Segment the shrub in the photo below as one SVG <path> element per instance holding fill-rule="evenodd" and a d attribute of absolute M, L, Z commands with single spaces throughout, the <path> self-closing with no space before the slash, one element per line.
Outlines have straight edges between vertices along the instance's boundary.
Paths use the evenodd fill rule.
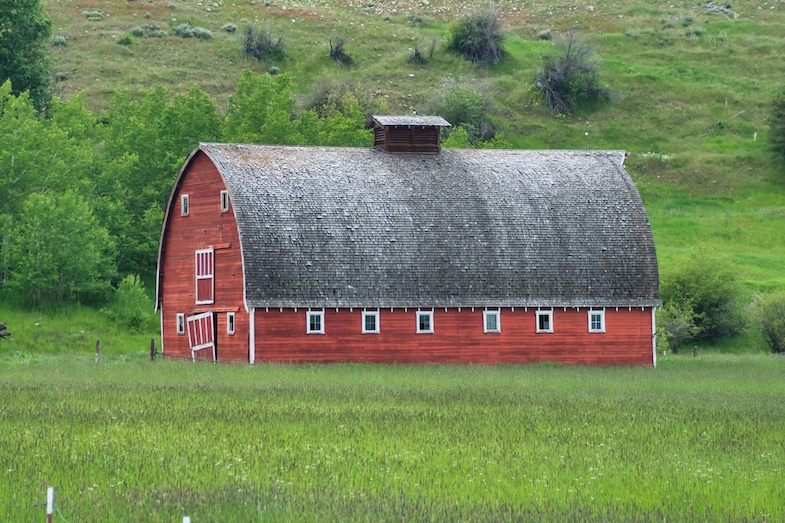
<path fill-rule="evenodd" d="M 145 32 L 143 28 L 139 27 L 133 27 L 130 31 L 131 35 L 135 36 L 136 37 L 141 37 L 145 36 Z"/>
<path fill-rule="evenodd" d="M 426 59 L 419 50 L 416 46 L 407 59 L 407 63 L 424 64 L 428 61 Z"/>
<path fill-rule="evenodd" d="M 755 323 L 762 335 L 764 341 L 772 352 L 780 354 L 785 353 L 785 291 L 781 291 L 762 298 L 753 307 Z"/>
<path fill-rule="evenodd" d="M 473 63 L 486 65 L 498 63 L 506 54 L 503 45 L 504 36 L 501 30 L 501 23 L 499 14 L 494 11 L 485 11 L 470 15 L 462 19 L 451 30 L 448 49 L 455 51 Z"/>
<path fill-rule="evenodd" d="M 495 131 L 489 120 L 488 109 L 488 104 L 480 91 L 472 85 L 466 84 L 458 84 L 444 91 L 436 103 L 435 112 L 443 117 L 452 124 L 453 128 L 462 127 L 471 143 L 493 139 Z"/>
<path fill-rule="evenodd" d="M 117 41 L 117 44 L 121 46 L 130 46 L 132 43 L 132 39 L 130 34 L 126 34 Z"/>
<path fill-rule="evenodd" d="M 344 48 L 345 42 L 343 39 L 338 39 L 334 45 L 332 41 L 329 42 L 330 47 L 330 51 L 329 55 L 332 60 L 345 64 L 349 64 L 353 63 L 353 58 L 349 54 L 345 52 Z"/>
<path fill-rule="evenodd" d="M 66 80 L 70 77 L 68 72 L 59 72 L 55 74 L 55 77 L 56 81 L 61 82 Z"/>
<path fill-rule="evenodd" d="M 776 152 L 785 158 L 785 89 L 783 89 L 772 102 L 771 106 L 770 121 L 770 140 Z"/>
<path fill-rule="evenodd" d="M 700 333 L 700 329 L 695 323 L 695 318 L 694 313 L 689 305 L 684 305 L 676 303 L 671 303 L 660 309 L 657 313 L 657 323 L 658 329 L 657 334 L 667 342 L 671 352 L 677 354 L 680 346 L 683 342 L 694 338 Z"/>
<path fill-rule="evenodd" d="M 695 337 L 713 340 L 719 340 L 741 332 L 746 325 L 739 300 L 741 289 L 735 274 L 731 269 L 712 257 L 703 255 L 693 257 L 681 265 L 677 271 L 663 280 L 662 295 L 665 306 L 678 307 L 683 310 L 691 309 L 694 315 L 694 323 L 700 330 Z"/>
<path fill-rule="evenodd" d="M 181 37 L 186 38 L 190 38 L 194 36 L 194 28 L 191 24 L 187 23 L 183 23 L 174 28 L 174 34 Z"/>
<path fill-rule="evenodd" d="M 142 331 L 146 323 L 152 316 L 153 306 L 146 293 L 143 285 L 138 275 L 129 274 L 119 283 L 109 306 L 103 309 L 104 314 L 112 320 L 133 331 Z"/>
<path fill-rule="evenodd" d="M 145 12 L 144 15 L 145 18 L 148 19 L 152 17 L 152 14 L 149 12 Z"/>
<path fill-rule="evenodd" d="M 213 37 L 212 32 L 202 27 L 194 27 L 192 32 L 194 37 L 202 39 L 212 39 Z"/>
<path fill-rule="evenodd" d="M 66 38 L 62 36 L 53 36 L 50 41 L 51 45 L 56 46 L 66 46 Z"/>
<path fill-rule="evenodd" d="M 238 27 L 234 24 L 228 23 L 221 27 L 221 31 L 222 30 L 228 33 L 235 33 L 237 28 Z"/>
<path fill-rule="evenodd" d="M 541 92 L 549 109 L 558 114 L 571 114 L 577 109 L 581 102 L 590 102 L 610 99 L 609 91 L 599 85 L 599 75 L 596 62 L 593 56 L 594 52 L 592 48 L 583 44 L 572 31 L 565 39 L 558 42 L 556 54 L 543 55 L 543 67 L 535 74 L 534 87 Z"/>
<path fill-rule="evenodd" d="M 147 33 L 147 37 L 158 38 L 167 37 L 168 35 L 169 34 L 165 31 L 161 30 L 155 30 Z"/>
<path fill-rule="evenodd" d="M 272 33 L 269 27 L 263 30 L 248 26 L 245 30 L 245 37 L 243 43 L 243 49 L 246 56 L 261 61 L 269 61 L 275 59 L 281 59 L 285 57 L 285 52 L 283 48 L 283 35 L 276 40 L 273 39 Z"/>
<path fill-rule="evenodd" d="M 552 34 L 550 30 L 543 30 L 538 33 L 538 38 L 542 40 L 551 40 L 552 38 Z"/>
<path fill-rule="evenodd" d="M 273 76 L 277 75 L 281 73 L 281 69 L 280 68 L 276 66 L 273 66 L 268 69 L 268 73 Z"/>
<path fill-rule="evenodd" d="M 101 21 L 103 17 L 103 13 L 101 11 L 97 11 L 93 10 L 95 11 L 83 11 L 82 14 L 89 21 Z"/>

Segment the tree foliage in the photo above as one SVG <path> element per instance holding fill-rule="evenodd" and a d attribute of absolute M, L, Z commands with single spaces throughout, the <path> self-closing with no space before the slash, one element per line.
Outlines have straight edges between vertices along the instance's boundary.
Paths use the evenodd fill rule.
<path fill-rule="evenodd" d="M 543 64 L 542 68 L 535 73 L 534 88 L 542 93 L 547 107 L 552 111 L 559 114 L 571 114 L 583 103 L 610 99 L 609 91 L 600 85 L 598 67 L 593 48 L 583 43 L 574 32 L 570 32 L 565 39 L 558 40 L 555 53 L 542 56 Z"/>
<path fill-rule="evenodd" d="M 14 95 L 27 91 L 37 111 L 44 111 L 50 99 L 49 65 L 47 44 L 51 33 L 51 23 L 39 1 L 40 0 L 0 0 L 0 84 L 10 79 Z"/>
<path fill-rule="evenodd" d="M 692 308 L 688 305 L 677 303 L 670 303 L 659 310 L 657 316 L 658 334 L 667 341 L 670 351 L 674 354 L 678 353 L 680 345 L 684 342 L 693 339 L 700 333 L 700 329 L 695 323 L 695 316 Z"/>
<path fill-rule="evenodd" d="M 685 262 L 673 273 L 664 279 L 662 287 L 662 295 L 665 306 L 684 311 L 692 311 L 694 323 L 699 330 L 696 334 L 697 338 L 715 340 L 726 338 L 743 330 L 746 324 L 740 303 L 740 285 L 732 270 L 713 257 L 704 255 L 700 256 L 696 255 Z"/>
<path fill-rule="evenodd" d="M 785 290 L 762 297 L 754 306 L 754 318 L 758 328 L 766 344 L 772 352 L 781 354 L 785 352 Z"/>
<path fill-rule="evenodd" d="M 476 64 L 485 65 L 496 64 L 507 54 L 503 46 L 504 36 L 501 26 L 501 18 L 497 11 L 487 10 L 466 16 L 462 19 L 452 28 L 447 48 L 458 53 L 466 59 Z"/>

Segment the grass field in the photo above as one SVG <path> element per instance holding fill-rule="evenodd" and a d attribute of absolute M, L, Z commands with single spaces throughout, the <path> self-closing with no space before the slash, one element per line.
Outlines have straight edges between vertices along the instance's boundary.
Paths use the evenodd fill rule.
<path fill-rule="evenodd" d="M 56 487 L 56 504 L 65 521 L 180 521 L 184 514 L 196 521 L 589 521 L 782 521 L 785 517 L 785 379 L 785 359 L 776 356 L 662 357 L 659 368 L 589 368 L 546 365 L 506 367 L 445 366 L 281 365 L 240 366 L 146 361 L 143 355 L 112 357 L 96 365 L 89 356 L 48 356 L 5 352 L 0 358 L 0 519 L 14 521 L 42 520 L 46 486 Z"/>

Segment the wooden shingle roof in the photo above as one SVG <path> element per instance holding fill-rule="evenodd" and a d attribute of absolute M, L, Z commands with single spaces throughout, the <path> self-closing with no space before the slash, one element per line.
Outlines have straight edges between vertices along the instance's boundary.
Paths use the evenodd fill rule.
<path fill-rule="evenodd" d="M 543 306 L 566 307 L 611 306 L 653 306 L 659 304 L 658 275 L 654 245 L 647 216 L 637 190 L 623 167 L 623 151 L 446 150 L 437 155 L 391 155 L 372 149 L 206 144 L 198 146 L 215 163 L 228 188 L 239 229 L 244 264 L 247 306 L 255 307 L 398 307 Z"/>

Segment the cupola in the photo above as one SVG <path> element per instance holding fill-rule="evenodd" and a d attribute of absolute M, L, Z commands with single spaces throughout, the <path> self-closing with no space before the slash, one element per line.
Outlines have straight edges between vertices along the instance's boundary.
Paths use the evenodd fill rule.
<path fill-rule="evenodd" d="M 441 148 L 441 128 L 451 128 L 450 123 L 440 116 L 395 116 L 373 115 L 367 127 L 372 127 L 374 134 L 374 147 L 389 153 L 413 153 L 438 154 Z"/>

